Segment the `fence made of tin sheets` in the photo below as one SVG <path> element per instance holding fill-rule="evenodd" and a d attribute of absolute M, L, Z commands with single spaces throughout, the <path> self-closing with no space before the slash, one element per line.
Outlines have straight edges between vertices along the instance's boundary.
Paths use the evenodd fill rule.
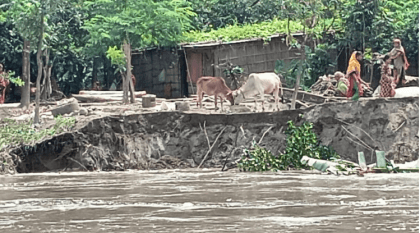
<path fill-rule="evenodd" d="M 132 53 L 132 57 L 133 73 L 136 78 L 136 90 L 143 90 L 149 93 L 154 94 L 158 97 L 167 98 L 177 98 L 182 97 L 187 94 L 186 83 L 183 78 L 186 74 L 184 60 L 182 59 L 184 55 L 183 53 L 174 49 L 152 49 L 144 51 Z"/>

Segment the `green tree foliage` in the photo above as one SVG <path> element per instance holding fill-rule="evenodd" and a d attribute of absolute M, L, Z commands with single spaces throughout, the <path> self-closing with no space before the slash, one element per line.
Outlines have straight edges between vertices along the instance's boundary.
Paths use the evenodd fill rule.
<path fill-rule="evenodd" d="M 22 52 L 23 40 L 21 36 L 17 34 L 15 30 L 14 25 L 10 24 L 8 26 L 6 22 L 0 22 L 0 62 L 5 64 L 5 70 L 11 70 L 15 71 L 18 76 L 20 76 L 22 71 Z M 34 78 L 36 75 L 36 57 L 32 55 L 31 64 L 31 74 Z"/>
<path fill-rule="evenodd" d="M 295 90 L 292 97 L 291 109 L 295 109 L 295 106 L 297 95 L 301 80 L 301 77 L 305 75 L 306 72 L 305 67 L 306 44 L 309 38 L 317 35 L 315 28 L 319 21 L 320 16 L 322 12 L 322 2 L 319 0 L 302 1 L 284 0 L 282 7 L 283 8 L 282 13 L 288 20 L 288 35 L 286 40 L 286 44 L 292 47 L 297 47 L 300 51 L 296 54 L 300 56 L 300 64 L 297 73 L 295 86 Z M 304 40 L 298 44 L 295 40 L 291 35 L 290 28 L 290 21 L 296 21 L 301 22 L 304 27 L 303 31 L 304 35 Z"/>
<path fill-rule="evenodd" d="M 192 19 L 192 24 L 196 30 L 200 30 L 207 31 L 226 27 L 232 25 L 253 24 L 265 21 L 269 21 L 277 17 L 278 18 L 281 1 L 263 0 L 188 0 L 192 3 L 193 11 L 198 14 Z"/>
<path fill-rule="evenodd" d="M 317 47 L 309 53 L 304 53 L 309 72 L 302 77 L 303 86 L 309 86 L 321 73 L 325 72 L 334 61 L 324 56 L 328 46 L 337 47 L 339 53 L 345 48 L 364 50 L 367 55 L 375 52 L 386 53 L 393 47 L 391 42 L 394 37 L 400 37 L 406 50 L 409 61 L 414 67 L 418 64 L 418 0 L 349 0 L 317 0 L 303 1 L 281 0 L 277 1 L 263 0 L 175 0 L 152 1 L 118 0 L 79 1 L 25 0 L 2 0 L 0 6 L 0 62 L 4 62 L 7 69 L 15 71 L 17 75 L 22 77 L 22 45 L 25 37 L 30 40 L 32 52 L 36 50 L 37 40 L 36 35 L 40 18 L 34 16 L 40 13 L 39 9 L 44 9 L 45 33 L 43 40 L 50 50 L 51 63 L 53 64 L 52 75 L 66 94 L 77 93 L 80 89 L 89 87 L 94 74 L 109 86 L 115 77 L 113 74 L 117 66 L 112 66 L 106 56 L 106 52 L 109 46 L 121 47 L 124 39 L 128 38 L 127 42 L 131 43 L 133 48 L 142 48 L 150 46 L 172 46 L 181 41 L 204 41 L 217 40 L 228 41 L 259 37 L 269 40 L 271 34 L 302 31 L 304 27 L 311 36 L 310 40 L 315 39 Z M 37 66 L 35 54 L 31 53 L 31 81 L 35 81 Z M 323 45 L 327 30 L 335 31 L 333 40 L 327 45 Z M 51 2 L 50 10 L 39 5 Z M 189 23 L 197 30 L 181 34 L 190 29 Z M 297 73 L 291 76 L 296 80 Z M 8 24 L 2 22 L 6 20 Z"/>
<path fill-rule="evenodd" d="M 111 60 L 112 64 L 116 65 L 117 67 L 116 72 L 118 72 L 122 73 L 126 71 L 126 59 L 123 51 L 115 46 L 113 47 L 109 47 L 107 53 L 107 58 Z"/>
<path fill-rule="evenodd" d="M 390 29 L 390 34 L 394 37 L 400 38 L 406 51 L 409 62 L 415 64 L 419 63 L 418 59 L 419 53 L 419 0 L 410 0 L 406 1 L 400 0 L 386 0 L 383 9 L 384 12 L 392 22 Z M 386 44 L 381 52 L 389 51 L 392 45 L 393 44 Z M 381 37 L 377 39 L 380 41 Z"/>
<path fill-rule="evenodd" d="M 146 0 L 139 1 L 135 0 L 121 0 L 117 1 L 107 0 L 101 0 L 99 1 L 86 1 L 85 5 L 94 16 L 84 23 L 83 28 L 90 32 L 90 42 L 89 46 L 100 46 L 104 47 L 113 46 L 119 46 L 123 45 L 125 56 L 127 60 L 127 65 L 125 78 L 123 78 L 123 102 L 128 104 L 128 92 L 130 89 L 131 95 L 131 103 L 135 101 L 132 83 L 130 78 L 131 74 L 131 46 L 138 48 L 142 48 L 150 46 L 173 46 L 182 38 L 182 32 L 188 29 L 190 25 L 190 21 L 189 17 L 195 15 L 191 10 L 189 3 L 184 0 L 162 0 L 160 1 Z"/>
<path fill-rule="evenodd" d="M 48 19 L 49 24 L 44 41 L 47 43 L 50 50 L 51 61 L 54 65 L 52 68 L 52 78 L 56 79 L 59 85 L 65 94 L 78 93 L 80 89 L 86 88 L 90 85 L 90 81 L 92 77 L 93 63 L 93 57 L 98 56 L 102 58 L 102 63 L 97 64 L 97 69 L 102 71 L 104 65 L 107 61 L 105 54 L 106 50 L 102 51 L 97 47 L 87 47 L 86 45 L 89 39 L 89 33 L 81 27 L 86 19 L 93 16 L 88 11 L 75 1 L 70 1 L 75 4 L 69 6 L 68 2 L 63 5 L 57 10 L 52 12 Z M 17 19 L 22 21 L 21 25 L 27 17 L 28 8 L 20 14 L 12 13 L 12 10 L 19 12 L 21 5 L 17 5 L 7 4 L 2 6 L 4 20 L 9 23 L 0 23 L 0 40 L 4 46 L 0 47 L 0 62 L 4 62 L 7 69 L 14 70 L 20 76 L 22 72 L 22 49 L 23 39 L 21 34 L 19 33 L 18 26 L 12 17 L 21 17 Z M 37 75 L 37 64 L 35 55 L 31 53 L 31 81 L 34 82 Z M 32 44 L 32 51 L 34 51 L 36 39 Z"/>
<path fill-rule="evenodd" d="M 37 89 L 36 92 L 36 104 L 34 121 L 35 125 L 39 123 L 39 104 L 41 88 L 40 82 L 43 72 L 43 62 L 42 58 L 46 53 L 44 54 L 45 45 L 48 45 L 49 34 L 45 34 L 52 32 L 48 19 L 60 6 L 68 3 L 63 0 L 19 0 L 17 1 L 7 1 L 3 7 L 7 8 L 6 14 L 9 22 L 15 25 L 15 27 L 20 35 L 26 40 L 38 45 L 36 46 L 37 53 L 37 64 L 38 68 L 36 84 Z M 46 66 L 48 62 L 48 54 L 46 60 Z M 26 89 L 26 94 L 28 94 L 29 89 Z M 44 76 L 47 73 L 45 69 Z"/>
<path fill-rule="evenodd" d="M 54 64 L 52 72 L 52 77 L 56 78 L 60 86 L 65 94 L 78 93 L 80 89 L 87 88 L 92 77 L 93 63 L 93 55 L 95 50 L 88 47 L 86 45 L 89 39 L 89 34 L 86 30 L 82 28 L 84 21 L 88 19 L 89 15 L 85 9 L 80 5 L 73 5 L 75 7 L 63 8 L 55 13 L 50 19 L 51 23 L 55 26 L 55 37 L 50 42 Z"/>
<path fill-rule="evenodd" d="M 194 15 L 187 1 L 181 0 L 164 0 L 160 1 L 144 0 L 140 1 L 134 0 L 122 0 L 118 1 L 104 0 L 99 1 L 86 1 L 85 5 L 94 16 L 85 22 L 83 28 L 89 31 L 91 37 L 89 45 L 100 44 L 106 48 L 109 46 L 121 46 L 126 39 L 134 48 L 144 48 L 150 46 L 167 46 L 176 45 L 182 36 L 182 32 L 189 29 L 189 17 Z"/>
<path fill-rule="evenodd" d="M 342 26 L 345 30 L 344 34 L 339 35 L 341 39 L 340 46 L 348 45 L 352 48 L 363 51 L 367 48 L 371 48 L 373 52 L 387 53 L 392 47 L 392 40 L 396 37 L 403 39 L 403 43 L 409 44 L 418 37 L 418 16 L 419 10 L 418 6 L 419 0 L 411 0 L 407 1 L 397 0 L 353 0 L 345 2 L 345 7 L 347 10 L 342 12 L 343 23 Z M 414 46 L 406 46 L 407 54 L 410 58 L 414 58 L 409 54 L 418 54 L 418 44 L 416 41 Z"/>
<path fill-rule="evenodd" d="M 400 37 L 403 42 L 403 45 L 406 51 L 406 55 L 408 60 L 410 63 L 418 66 L 419 62 L 419 28 L 419 16 L 418 12 L 413 12 L 407 19 L 407 24 L 405 30 L 401 30 L 399 37 Z"/>
<path fill-rule="evenodd" d="M 34 43 L 37 43 L 38 37 L 38 30 L 40 22 L 40 17 L 38 17 L 40 13 L 40 8 L 41 3 L 40 1 L 22 0 L 13 1 L 7 0 L 9 1 L 5 1 L 5 4 L 1 6 L 3 11 L 5 12 L 4 15 L 5 19 L 10 23 L 14 25 L 14 28 L 17 33 L 24 38 L 29 40 Z"/>

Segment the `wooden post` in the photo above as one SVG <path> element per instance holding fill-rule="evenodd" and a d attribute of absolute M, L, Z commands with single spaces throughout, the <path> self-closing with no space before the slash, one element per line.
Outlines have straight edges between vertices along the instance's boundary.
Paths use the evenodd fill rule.
<path fill-rule="evenodd" d="M 129 83 L 130 98 L 130 102 L 133 103 L 135 103 L 135 95 L 134 97 L 135 88 L 133 82 L 133 80 L 131 78 L 132 74 L 131 69 L 131 46 L 129 43 L 127 46 L 128 49 L 127 54 L 128 52 L 127 63 L 127 79 Z"/>
<path fill-rule="evenodd" d="M 51 77 L 52 65 L 49 65 L 47 71 L 47 87 L 46 85 L 47 93 L 47 98 L 48 100 L 51 96 L 52 92 Z"/>
<path fill-rule="evenodd" d="M 48 90 L 49 91 L 48 87 L 47 87 L 49 82 L 48 79 L 49 79 L 48 75 L 49 57 L 49 52 L 47 48 L 43 53 L 44 53 L 45 59 L 45 63 L 43 68 L 42 66 L 43 74 L 44 78 L 43 79 L 41 91 L 41 99 L 46 100 L 49 96 Z"/>
<path fill-rule="evenodd" d="M 291 105 L 291 109 L 294 110 L 296 105 L 296 100 L 299 89 L 301 76 L 303 75 L 303 63 L 305 59 L 305 49 L 307 38 L 306 32 L 305 34 L 304 41 L 302 45 L 300 50 L 301 56 L 301 61 L 300 68 L 298 72 L 297 78 L 295 86 L 295 91 L 294 91 L 292 100 Z M 304 31 L 305 33 L 305 30 Z"/>
<path fill-rule="evenodd" d="M 126 57 L 126 70 L 127 68 L 126 75 L 122 74 L 123 84 L 123 92 L 124 104 L 128 104 L 128 97 L 130 91 L 130 101 L 131 103 L 135 103 L 134 91 L 134 87 L 132 82 L 131 79 L 131 45 L 126 41 L 125 40 L 123 47 L 124 52 Z"/>
<path fill-rule="evenodd" d="M 187 56 L 185 49 L 186 48 L 183 48 L 185 59 L 186 60 L 187 74 L 189 78 L 191 87 L 191 91 L 194 92 L 189 95 L 193 94 L 197 94 L 196 93 L 193 86 L 192 80 L 190 74 L 188 63 Z"/>
<path fill-rule="evenodd" d="M 94 56 L 93 60 L 92 79 L 91 84 L 92 88 L 94 87 L 97 80 L 97 69 L 96 62 L 97 60 Z"/>
<path fill-rule="evenodd" d="M 41 24 L 40 22 L 41 27 L 41 31 L 39 35 L 38 42 L 37 55 L 38 69 L 38 73 L 36 83 L 36 104 L 35 111 L 34 120 L 33 124 L 39 124 L 40 122 L 39 106 L 40 98 L 40 81 L 42 76 L 42 72 L 43 62 L 41 57 L 42 53 L 43 36 L 44 32 L 44 13 L 41 13 L 40 17 L 41 19 Z"/>

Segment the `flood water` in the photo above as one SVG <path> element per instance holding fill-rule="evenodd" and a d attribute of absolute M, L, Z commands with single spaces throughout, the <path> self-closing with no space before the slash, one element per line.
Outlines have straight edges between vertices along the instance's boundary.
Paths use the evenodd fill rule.
<path fill-rule="evenodd" d="M 348 232 L 419 232 L 419 174 L 368 174 L 364 177 L 323 175 L 288 173 L 257 173 L 221 172 L 214 170 L 191 170 L 183 170 L 71 173 L 20 174 L 0 177 L 0 232 L 173 232 Z"/>

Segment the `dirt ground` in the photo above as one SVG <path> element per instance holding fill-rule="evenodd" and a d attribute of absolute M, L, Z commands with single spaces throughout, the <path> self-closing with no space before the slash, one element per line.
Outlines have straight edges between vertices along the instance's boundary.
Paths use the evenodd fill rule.
<path fill-rule="evenodd" d="M 159 99 L 156 102 L 156 107 L 144 108 L 142 107 L 141 98 L 137 98 L 137 102 L 133 104 L 125 105 L 120 102 L 98 103 L 79 103 L 80 108 L 88 111 L 87 115 L 81 114 L 76 112 L 73 114 L 64 114 L 65 117 L 76 117 L 76 124 L 75 129 L 79 129 L 91 120 L 103 117 L 117 115 L 123 116 L 132 114 L 147 113 L 166 111 L 176 111 L 175 102 L 188 102 L 190 106 L 190 110 L 185 112 L 193 113 L 208 114 L 227 114 L 237 112 L 262 112 L 261 102 L 258 102 L 256 109 L 254 101 L 248 101 L 239 105 L 241 107 L 233 106 L 227 101 L 224 102 L 222 112 L 220 101 L 218 101 L 218 109 L 215 108 L 214 102 L 212 97 L 205 96 L 203 100 L 203 107 L 199 108 L 195 98 L 167 99 L 169 100 Z M 22 121 L 28 120 L 33 118 L 34 111 L 35 107 L 33 103 L 30 105 L 29 109 L 24 110 L 18 107 L 20 103 L 17 103 L 0 105 L 0 120 L 7 118 Z M 51 114 L 51 109 L 58 107 L 55 102 L 50 105 L 46 105 L 40 106 L 40 112 L 42 123 L 39 127 L 41 129 L 50 127 L 55 122 Z M 271 96 L 266 96 L 265 108 L 265 112 L 273 112 L 275 107 L 274 100 Z M 286 110 L 290 109 L 290 104 L 280 103 L 280 110 Z M 161 107 L 162 102 L 164 102 L 168 108 L 167 110 L 162 110 Z"/>

